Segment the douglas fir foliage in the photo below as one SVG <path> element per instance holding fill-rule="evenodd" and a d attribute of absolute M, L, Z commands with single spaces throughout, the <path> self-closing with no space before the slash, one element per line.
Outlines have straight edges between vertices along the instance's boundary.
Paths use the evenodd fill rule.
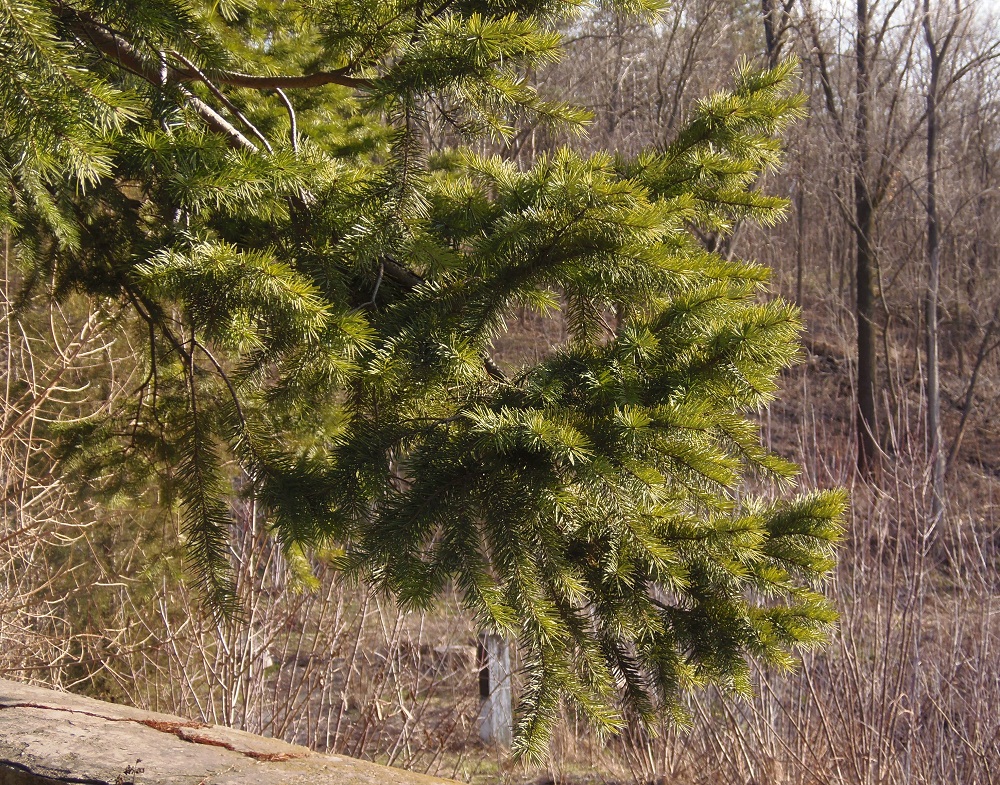
<path fill-rule="evenodd" d="M 524 168 L 459 147 L 428 156 L 429 128 L 452 139 L 510 136 L 518 120 L 582 127 L 583 112 L 535 94 L 524 74 L 559 56 L 558 26 L 589 10 L 573 0 L 3 0 L 0 4 L 0 217 L 25 279 L 24 299 L 85 294 L 141 346 L 145 364 L 129 404 L 58 430 L 66 468 L 103 493 L 125 495 L 158 481 L 182 509 L 189 552 L 215 608 L 235 610 L 227 565 L 229 501 L 237 468 L 289 556 L 301 566 L 319 548 L 405 604 L 423 606 L 452 584 L 483 623 L 517 637 L 524 669 L 517 751 L 540 755 L 560 700 L 570 699 L 599 726 L 613 731 L 629 717 L 683 716 L 686 692 L 708 684 L 738 695 L 750 690 L 750 661 L 787 667 L 794 646 L 820 641 L 835 615 L 816 588 L 830 569 L 845 500 L 840 493 L 810 494 L 774 504 L 747 494 L 743 487 L 790 489 L 795 468 L 763 448 L 751 414 L 770 401 L 777 373 L 796 356 L 797 316 L 787 303 L 763 298 L 767 270 L 709 252 L 698 236 L 724 236 L 737 221 L 773 222 L 785 203 L 753 188 L 761 173 L 781 162 L 777 134 L 800 112 L 800 99 L 789 93 L 790 63 L 764 73 L 741 67 L 730 91 L 704 100 L 674 143 L 632 159 L 561 151 Z M 535 365 L 503 369 L 490 353 L 513 310 L 562 311 L 570 338 Z M 612 0 L 616 12 L 656 17 L 655 0 Z"/>

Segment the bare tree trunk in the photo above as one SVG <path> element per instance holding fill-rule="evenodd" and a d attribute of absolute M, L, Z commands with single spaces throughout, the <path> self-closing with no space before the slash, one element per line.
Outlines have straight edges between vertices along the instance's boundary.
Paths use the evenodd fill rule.
<path fill-rule="evenodd" d="M 767 57 L 768 66 L 773 69 L 779 64 L 786 34 L 789 29 L 791 21 L 791 12 L 794 0 L 761 0 L 761 7 L 764 32 L 765 49 Z"/>
<path fill-rule="evenodd" d="M 615 140 L 615 134 L 620 122 L 622 111 L 622 79 L 625 66 L 624 61 L 625 32 L 621 15 L 616 14 L 614 20 L 614 57 L 612 77 L 610 86 L 609 107 L 606 119 L 606 128 L 608 144 L 612 144 Z"/>
<path fill-rule="evenodd" d="M 795 199 L 796 211 L 796 304 L 802 308 L 804 302 L 803 280 L 804 276 L 804 210 L 805 204 L 804 185 L 801 179 L 796 183 Z"/>
<path fill-rule="evenodd" d="M 926 181 L 926 203 L 928 282 L 925 303 L 925 333 L 927 360 L 926 382 L 927 434 L 931 470 L 932 492 L 931 523 L 937 523 L 944 511 L 944 489 L 946 461 L 942 438 L 940 403 L 940 377 L 938 315 L 940 292 L 940 262 L 939 219 L 937 205 L 937 179 L 938 89 L 944 46 L 939 49 L 935 41 L 931 24 L 929 0 L 924 0 L 924 16 L 923 23 L 930 64 L 930 82 L 927 90 Z"/>
<path fill-rule="evenodd" d="M 869 34 L 869 13 L 868 0 L 857 0 L 856 79 L 857 103 L 855 118 L 855 136 L 858 157 L 854 178 L 856 259 L 857 379 L 857 420 L 858 440 L 857 467 L 862 477 L 871 478 L 875 470 L 879 452 L 878 447 L 875 394 L 877 363 L 875 325 L 876 302 L 875 279 L 876 252 L 874 244 L 875 212 L 868 180 L 870 149 L 869 135 L 870 115 Z"/>

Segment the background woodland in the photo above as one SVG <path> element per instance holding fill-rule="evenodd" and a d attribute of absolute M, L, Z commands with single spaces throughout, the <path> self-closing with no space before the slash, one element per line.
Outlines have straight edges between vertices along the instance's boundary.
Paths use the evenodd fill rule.
<path fill-rule="evenodd" d="M 446 598 L 432 610 L 407 612 L 321 565 L 310 587 L 286 581 L 291 566 L 248 506 L 234 501 L 230 561 L 248 617 L 238 622 L 213 617 L 187 575 L 179 515 L 153 490 L 140 506 L 130 498 L 88 501 L 55 476 L 47 423 L 115 406 L 135 384 L 131 348 L 111 321 L 82 301 L 25 310 L 16 300 L 20 282 L 4 247 L 0 424 L 0 676 L 35 681 L 459 779 L 709 783 L 987 783 L 1000 777 L 1000 524 L 994 507 L 1000 489 L 1000 194 L 1000 29 L 989 5 L 879 0 L 821 4 L 806 0 L 676 0 L 655 26 L 597 10 L 564 30 L 566 56 L 533 74 L 540 93 L 588 107 L 594 118 L 582 137 L 528 123 L 509 143 L 481 142 L 481 149 L 523 166 L 562 146 L 629 153 L 671 140 L 702 98 L 726 86 L 741 57 L 765 66 L 795 55 L 809 114 L 787 131 L 788 162 L 761 185 L 792 200 L 785 220 L 773 227 L 739 226 L 731 237 L 703 236 L 709 249 L 770 265 L 776 292 L 801 307 L 807 328 L 801 362 L 783 375 L 780 399 L 760 415 L 768 445 L 801 465 L 806 487 L 848 486 L 853 499 L 833 588 L 841 620 L 832 642 L 791 673 L 756 673 L 756 698 L 736 705 L 705 692 L 693 703 L 691 728 L 663 727 L 659 736 L 635 726 L 609 741 L 597 737 L 571 709 L 563 711 L 545 767 L 512 766 L 502 750 L 484 750 L 477 734 L 476 629 L 457 601 Z M 541 356 L 565 335 L 566 324 L 525 311 L 494 354 L 505 369 Z M 443 125 L 427 137 L 443 149 L 453 133 Z"/>

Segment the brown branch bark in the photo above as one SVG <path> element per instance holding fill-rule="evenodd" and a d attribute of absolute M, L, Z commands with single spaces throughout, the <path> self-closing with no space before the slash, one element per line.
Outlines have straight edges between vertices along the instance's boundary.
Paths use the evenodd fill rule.
<path fill-rule="evenodd" d="M 153 84 L 163 84 L 165 69 L 167 82 L 177 83 L 199 81 L 203 76 L 193 67 L 179 67 L 152 62 L 145 58 L 127 38 L 87 13 L 57 3 L 57 12 L 72 30 L 93 44 L 103 55 Z M 359 89 L 371 86 L 371 80 L 350 76 L 344 68 L 333 71 L 324 71 L 300 75 L 253 75 L 230 71 L 213 71 L 209 74 L 213 80 L 220 84 L 261 90 L 311 88 L 333 84 Z"/>
<path fill-rule="evenodd" d="M 196 112 L 211 129 L 228 137 L 234 146 L 256 152 L 258 147 L 216 110 L 183 87 L 186 83 L 201 81 L 227 106 L 233 106 L 219 91 L 216 84 L 262 90 L 277 90 L 285 88 L 313 88 L 333 83 L 361 90 L 371 85 L 370 80 L 353 77 L 340 70 L 301 75 L 283 75 L 259 76 L 227 71 L 214 71 L 207 75 L 189 62 L 180 67 L 167 63 L 160 54 L 155 61 L 146 56 L 123 35 L 86 13 L 57 3 L 56 12 L 72 31 L 83 41 L 88 42 L 111 62 L 156 86 L 174 85 L 180 87 L 188 106 Z"/>

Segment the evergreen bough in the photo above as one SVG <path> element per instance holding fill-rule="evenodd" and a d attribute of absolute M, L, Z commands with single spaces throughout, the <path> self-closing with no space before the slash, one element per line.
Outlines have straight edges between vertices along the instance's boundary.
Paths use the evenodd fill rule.
<path fill-rule="evenodd" d="M 651 724 L 663 712 L 684 721 L 686 694 L 708 684 L 740 696 L 751 691 L 751 661 L 788 668 L 794 648 L 821 641 L 836 617 L 819 590 L 841 533 L 844 494 L 826 491 L 769 502 L 792 487 L 796 468 L 763 447 L 754 415 L 773 398 L 777 376 L 797 355 L 798 315 L 787 302 L 766 298 L 767 269 L 705 250 L 704 232 L 725 236 L 737 222 L 772 223 L 786 204 L 753 186 L 782 159 L 778 136 L 803 103 L 789 88 L 793 63 L 762 72 L 741 65 L 731 89 L 703 100 L 672 144 L 629 158 L 559 151 L 524 168 L 457 143 L 484 134 L 502 142 L 522 120 L 580 127 L 585 113 L 537 94 L 524 74 L 560 56 L 559 25 L 590 10 L 574 0 L 143 0 L 1 0 L 0 5 L 0 216 L 25 276 L 24 300 L 84 293 L 141 346 L 141 380 L 127 404 L 58 430 L 66 469 L 107 495 L 136 493 L 156 480 L 181 507 L 190 555 L 213 607 L 236 613 L 227 554 L 234 465 L 294 564 L 320 549 L 406 605 L 423 607 L 452 584 L 483 625 L 516 637 L 524 669 L 516 752 L 540 755 L 560 702 L 568 698 L 601 729 L 616 730 L 631 715 Z M 534 364 L 504 369 L 490 353 L 514 312 L 524 307 L 564 319 L 568 339 Z M 655 0 L 614 0 L 614 11 L 656 17 Z M 444 154 L 427 154 L 431 127 L 453 143 Z"/>

